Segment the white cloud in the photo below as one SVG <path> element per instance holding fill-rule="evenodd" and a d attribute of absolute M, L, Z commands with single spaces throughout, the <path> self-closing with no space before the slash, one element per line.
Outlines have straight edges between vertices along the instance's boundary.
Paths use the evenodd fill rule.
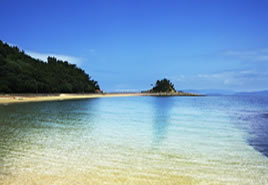
<path fill-rule="evenodd" d="M 20 47 L 18 45 L 8 42 L 6 42 L 9 46 L 14 47 Z"/>
<path fill-rule="evenodd" d="M 34 58 L 39 59 L 43 61 L 47 61 L 47 58 L 48 56 L 55 57 L 59 60 L 68 61 L 70 63 L 80 65 L 82 63 L 82 59 L 77 57 L 66 55 L 59 54 L 47 53 L 42 53 L 30 51 L 26 51 L 27 54 Z"/>
<path fill-rule="evenodd" d="M 217 82 L 217 83 L 229 86 L 239 86 L 247 84 L 256 82 L 257 81 L 268 80 L 268 76 L 267 72 L 263 71 L 247 70 L 243 70 L 239 71 L 228 71 L 216 73 L 208 74 L 198 74 L 197 77 L 199 79 L 213 82 Z"/>
<path fill-rule="evenodd" d="M 260 49 L 250 50 L 246 50 L 242 51 L 234 50 L 225 51 L 224 54 L 226 56 L 232 57 L 236 57 L 244 60 L 253 61 L 267 61 L 268 63 L 268 48 L 262 48 Z"/>
<path fill-rule="evenodd" d="M 70 63 L 78 65 L 82 64 L 82 58 L 66 55 L 61 54 L 47 53 L 43 53 L 31 51 L 25 51 L 25 53 L 36 59 L 42 60 L 42 61 L 46 62 L 49 55 L 51 57 L 55 57 L 59 60 L 68 61 Z M 8 42 L 8 46 L 9 45 L 12 47 L 16 46 L 20 48 L 22 48 L 21 47 L 15 44 Z M 96 52 L 95 49 L 90 49 L 89 52 L 93 55 L 95 55 Z"/>

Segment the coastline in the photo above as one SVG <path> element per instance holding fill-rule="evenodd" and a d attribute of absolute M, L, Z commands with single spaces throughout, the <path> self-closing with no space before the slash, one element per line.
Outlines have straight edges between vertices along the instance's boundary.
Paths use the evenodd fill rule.
<path fill-rule="evenodd" d="M 108 93 L 80 94 L 68 94 L 64 93 L 58 94 L 4 94 L 0 95 L 0 104 L 22 103 L 29 102 L 34 102 L 53 101 L 61 101 L 65 100 L 82 99 L 98 98 L 113 97 L 119 97 L 140 96 L 204 96 L 202 95 L 190 93 L 185 93 L 179 92 L 177 93 Z"/>

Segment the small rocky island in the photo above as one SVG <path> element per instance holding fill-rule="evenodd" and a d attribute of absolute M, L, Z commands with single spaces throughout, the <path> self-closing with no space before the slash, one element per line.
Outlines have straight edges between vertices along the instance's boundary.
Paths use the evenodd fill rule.
<path fill-rule="evenodd" d="M 152 96 L 201 96 L 203 95 L 192 93 L 188 93 L 181 91 L 176 91 L 176 90 L 173 83 L 169 80 L 165 78 L 161 80 L 157 80 L 153 88 L 147 91 L 143 92 L 144 93 L 145 93 Z"/>

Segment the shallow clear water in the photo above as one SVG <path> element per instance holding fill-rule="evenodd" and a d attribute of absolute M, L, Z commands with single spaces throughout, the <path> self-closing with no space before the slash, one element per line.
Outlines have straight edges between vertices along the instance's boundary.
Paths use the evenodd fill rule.
<path fill-rule="evenodd" d="M 48 102 L 0 105 L 0 184 L 268 184 L 268 97 L 261 97 L 214 96 L 209 97 L 128 97 Z"/>

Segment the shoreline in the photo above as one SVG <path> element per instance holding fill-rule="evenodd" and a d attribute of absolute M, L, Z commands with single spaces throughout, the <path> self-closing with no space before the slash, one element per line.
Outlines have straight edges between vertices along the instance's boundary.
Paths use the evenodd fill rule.
<path fill-rule="evenodd" d="M 77 99 L 86 99 L 95 98 L 116 97 L 120 97 L 141 96 L 204 96 L 202 95 L 190 93 L 185 93 L 179 92 L 177 93 L 103 93 L 97 94 L 99 93 L 87 94 L 69 94 L 65 93 L 49 94 L 0 94 L 0 105 L 3 104 L 21 103 L 32 102 L 54 101 L 72 100 Z"/>

